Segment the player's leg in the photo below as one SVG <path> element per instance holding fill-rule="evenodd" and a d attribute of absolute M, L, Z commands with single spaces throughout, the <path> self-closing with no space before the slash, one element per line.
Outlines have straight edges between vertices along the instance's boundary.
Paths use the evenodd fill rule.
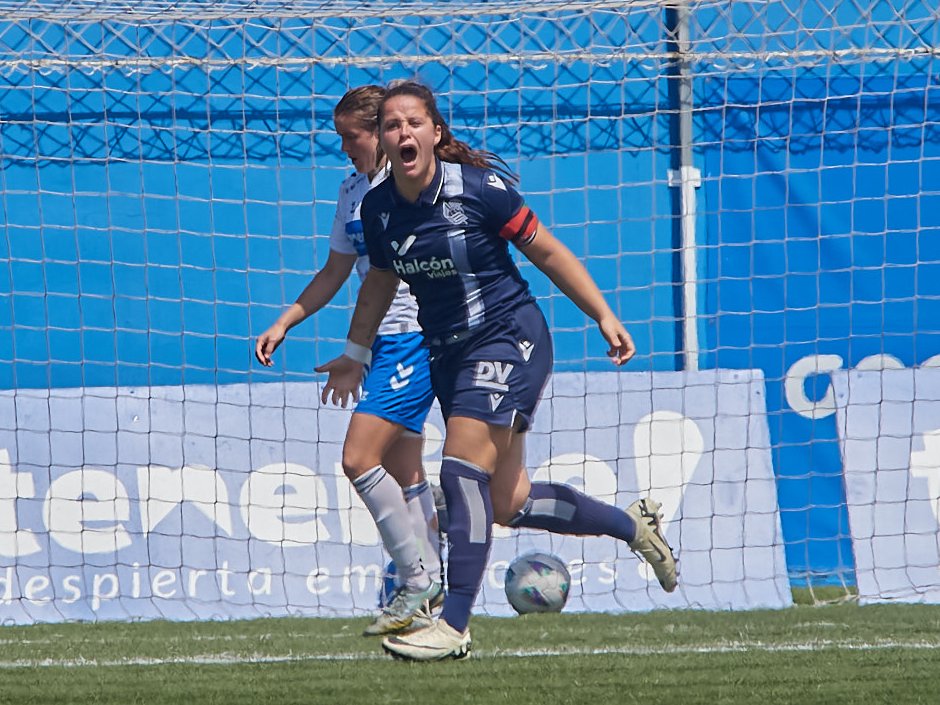
<path fill-rule="evenodd" d="M 439 568 L 432 564 L 432 572 L 426 570 L 421 548 L 428 532 L 426 519 L 416 532 L 414 515 L 402 490 L 403 485 L 413 489 L 408 493 L 420 499 L 420 487 L 424 477 L 421 461 L 421 431 L 433 398 L 427 360 L 427 350 L 421 346 L 421 334 L 380 335 L 373 346 L 373 362 L 363 385 L 362 395 L 351 422 L 344 451 L 344 466 L 376 522 L 386 548 L 396 566 L 399 588 L 391 602 L 365 632 L 370 635 L 384 634 L 412 627 L 415 620 L 425 623 L 429 620 L 430 602 L 439 602 L 442 591 Z"/>
<path fill-rule="evenodd" d="M 499 456 L 510 444 L 511 428 L 492 425 L 478 419 L 452 415 L 448 420 L 441 469 L 441 483 L 449 513 L 447 577 L 448 588 L 440 618 L 431 626 L 400 637 L 389 637 L 383 644 L 384 648 L 395 656 L 415 660 L 437 660 L 445 658 L 462 658 L 469 654 L 470 640 L 468 625 L 473 603 L 479 590 L 486 567 L 491 542 L 492 508 L 490 493 L 490 476 Z"/>
<path fill-rule="evenodd" d="M 508 452 L 502 455 L 494 473 L 491 485 L 494 508 L 494 521 L 506 526 L 541 529 L 560 534 L 593 535 L 608 535 L 626 542 L 632 541 L 635 536 L 635 525 L 633 519 L 620 509 L 589 496 L 566 484 L 551 482 L 531 482 L 524 468 L 525 433 L 518 433 L 513 436 Z"/>
<path fill-rule="evenodd" d="M 386 419 L 357 411 L 352 417 L 347 433 L 343 454 L 343 468 L 375 522 L 384 545 L 395 564 L 400 588 L 391 602 L 365 631 L 366 636 L 391 633 L 411 627 L 416 618 L 424 625 L 430 618 L 429 602 L 438 600 L 442 589 L 439 583 L 431 579 L 423 564 L 411 515 L 399 483 L 384 467 L 383 458 L 402 436 L 402 427 Z"/>
<path fill-rule="evenodd" d="M 428 577 L 422 566 L 412 521 L 400 485 L 384 466 L 383 459 L 389 448 L 395 444 L 401 436 L 402 428 L 397 424 L 370 414 L 357 412 L 352 415 L 344 446 L 342 462 L 344 471 L 374 519 L 386 549 L 395 562 L 401 584 L 416 589 L 425 589 L 428 585 Z"/>
<path fill-rule="evenodd" d="M 446 437 L 441 468 L 441 483 L 449 513 L 448 542 L 449 546 L 447 572 L 448 590 L 441 618 L 458 632 L 463 633 L 467 629 L 473 604 L 480 587 L 488 558 L 491 543 L 493 515 L 491 480 L 500 456 L 510 446 L 512 433 L 510 428 L 493 425 L 474 418 L 455 416 L 448 420 Z"/>
<path fill-rule="evenodd" d="M 436 582 L 441 582 L 442 571 L 441 558 L 441 541 L 433 491 L 423 469 L 423 457 L 424 439 L 422 435 L 407 429 L 402 429 L 402 433 L 383 456 L 383 464 L 388 473 L 392 475 L 401 487 L 409 513 L 416 538 L 422 563 L 429 576 Z"/>
<path fill-rule="evenodd" d="M 363 389 L 369 393 L 357 408 L 397 423 L 402 427 L 402 434 L 383 454 L 383 464 L 401 486 L 412 521 L 423 565 L 434 582 L 441 582 L 440 539 L 433 495 L 423 469 L 423 437 L 424 425 L 434 399 L 431 383 L 427 349 L 420 333 L 402 333 L 381 336 L 374 347 L 380 363 L 374 365 Z"/>
<path fill-rule="evenodd" d="M 676 588 L 676 563 L 671 550 L 662 533 L 660 525 L 659 504 L 648 498 L 636 501 L 625 511 L 590 496 L 567 484 L 551 482 L 531 482 L 524 467 L 525 433 L 514 434 L 509 450 L 501 455 L 490 483 L 495 522 L 515 528 L 535 528 L 561 534 L 596 536 L 610 536 L 626 542 L 650 564 L 663 588 L 669 593 Z"/>
<path fill-rule="evenodd" d="M 541 393 L 540 374 L 550 374 L 552 363 L 551 339 L 544 317 L 536 306 L 520 308 L 515 317 L 513 331 L 519 340 L 527 341 L 528 345 L 519 344 L 520 350 L 525 348 L 527 352 L 518 374 L 510 374 L 510 389 L 517 414 L 513 420 L 515 428 L 523 433 L 516 434 L 510 448 L 500 455 L 500 464 L 495 468 L 493 494 L 494 502 L 498 502 L 496 520 L 514 526 L 543 529 L 557 533 L 581 535 L 608 535 L 625 541 L 651 564 L 663 588 L 670 592 L 676 588 L 676 570 L 674 557 L 661 531 L 658 504 L 649 499 L 638 500 L 625 511 L 595 499 L 568 485 L 549 482 L 530 483 L 524 467 L 524 433 L 531 422 L 535 407 L 532 396 Z"/>

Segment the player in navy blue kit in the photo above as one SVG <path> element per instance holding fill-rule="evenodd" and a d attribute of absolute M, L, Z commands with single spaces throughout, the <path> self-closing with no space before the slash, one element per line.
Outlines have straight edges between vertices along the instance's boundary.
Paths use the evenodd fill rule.
<path fill-rule="evenodd" d="M 395 564 L 399 588 L 377 619 L 365 629 L 366 635 L 383 635 L 430 623 L 430 608 L 442 602 L 440 546 L 433 496 L 422 466 L 423 426 L 433 400 L 427 356 L 417 320 L 417 305 L 405 284 L 395 290 L 393 300 L 381 322 L 375 342 L 359 359 L 371 363 L 359 402 L 352 417 L 343 450 L 343 469 L 375 520 L 385 546 Z M 341 184 L 327 262 L 292 305 L 256 342 L 255 357 L 266 366 L 272 366 L 271 356 L 291 329 L 327 304 L 346 281 L 355 265 L 362 277 L 370 270 L 360 216 L 360 206 L 365 193 L 388 176 L 388 162 L 378 145 L 376 112 L 386 90 L 379 86 L 363 86 L 349 91 L 335 107 L 334 122 L 344 150 L 357 171 Z"/>
<path fill-rule="evenodd" d="M 574 535 L 608 535 L 625 541 L 651 565 L 663 589 L 671 592 L 677 586 L 675 558 L 661 531 L 659 504 L 647 497 L 622 510 L 592 498 L 567 485 L 547 482 L 531 483 L 524 467 L 524 437 L 552 368 L 552 342 L 547 324 L 508 250 L 511 242 L 598 325 L 614 364 L 621 365 L 635 355 L 634 343 L 579 260 L 541 224 L 515 189 L 503 163 L 490 153 L 475 151 L 455 138 L 438 110 L 433 94 L 421 84 L 404 82 L 390 88 L 379 109 L 379 140 L 391 163 L 391 177 L 368 193 L 362 205 L 362 220 L 372 266 L 362 286 L 346 344 L 351 352 L 317 369 L 331 373 L 322 395 L 342 404 L 358 388 L 363 366 L 353 358 L 368 346 L 400 279 L 407 281 L 419 304 L 418 318 L 430 351 L 432 384 L 447 423 L 440 478 L 449 514 L 448 588 L 441 617 L 426 628 L 386 638 L 382 646 L 396 657 L 415 660 L 462 658 L 470 653 L 469 617 L 488 560 L 492 522 Z"/>

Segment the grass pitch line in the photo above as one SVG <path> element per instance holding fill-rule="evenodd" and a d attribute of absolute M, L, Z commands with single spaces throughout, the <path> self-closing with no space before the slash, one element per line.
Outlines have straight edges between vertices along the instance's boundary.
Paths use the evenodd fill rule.
<path fill-rule="evenodd" d="M 621 655 L 632 656 L 653 656 L 742 653 L 752 652 L 773 653 L 794 653 L 833 650 L 837 651 L 928 650 L 940 650 L 940 643 L 919 641 L 848 642 L 828 640 L 816 640 L 804 642 L 773 643 L 757 642 L 736 642 L 666 647 L 618 647 L 587 649 L 572 648 L 503 650 L 498 649 L 474 651 L 473 658 L 530 658 Z M 390 661 L 389 657 L 377 651 L 363 652 L 315 654 L 270 655 L 258 654 L 215 654 L 160 658 L 138 657 L 106 660 L 92 659 L 30 659 L 0 660 L 0 670 L 28 668 L 69 668 L 140 667 L 178 665 L 209 666 L 228 666 L 258 664 L 275 664 L 328 661 Z"/>

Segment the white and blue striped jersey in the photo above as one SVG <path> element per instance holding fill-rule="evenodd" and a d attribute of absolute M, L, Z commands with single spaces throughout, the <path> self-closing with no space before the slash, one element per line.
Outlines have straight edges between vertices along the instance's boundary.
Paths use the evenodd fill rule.
<path fill-rule="evenodd" d="M 330 249 L 341 254 L 357 254 L 356 268 L 360 279 L 364 278 L 370 267 L 370 263 L 364 239 L 360 211 L 362 200 L 368 191 L 385 180 L 389 172 L 387 168 L 380 171 L 370 183 L 367 174 L 356 173 L 344 180 L 340 188 L 333 226 L 330 238 Z M 421 330 L 417 320 L 417 304 L 409 289 L 408 285 L 403 281 L 378 330 L 379 335 L 417 332 Z"/>
<path fill-rule="evenodd" d="M 412 204 L 399 195 L 391 178 L 375 186 L 364 198 L 361 214 L 371 265 L 379 269 L 391 270 L 408 283 L 419 304 L 419 321 L 428 341 L 462 333 L 510 315 L 518 308 L 534 300 L 508 249 L 509 241 L 523 247 L 535 237 L 539 221 L 516 190 L 491 170 L 437 160 L 434 180 Z"/>

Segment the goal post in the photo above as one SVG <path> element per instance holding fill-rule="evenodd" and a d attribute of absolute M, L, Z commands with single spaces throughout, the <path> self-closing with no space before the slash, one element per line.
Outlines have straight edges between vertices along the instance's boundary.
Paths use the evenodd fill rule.
<path fill-rule="evenodd" d="M 373 608 L 385 560 L 372 524 L 337 466 L 348 412 L 319 406 L 313 365 L 340 353 L 357 287 L 351 282 L 324 310 L 291 332 L 270 371 L 252 363 L 252 343 L 325 262 L 339 183 L 351 172 L 332 129 L 332 107 L 353 86 L 414 77 L 431 87 L 457 137 L 502 156 L 519 176 L 527 204 L 586 265 L 637 342 L 638 354 L 625 373 L 612 373 L 595 326 L 521 256 L 518 261 L 554 331 L 556 370 L 529 440 L 532 473 L 572 482 L 621 507 L 648 490 L 668 499 L 668 537 L 678 545 L 684 587 L 666 599 L 623 545 L 500 530 L 479 609 L 504 614 L 500 569 L 523 549 L 550 549 L 574 567 L 571 608 L 584 611 L 690 607 L 746 609 L 790 605 L 790 586 L 893 599 L 934 599 L 937 578 L 893 565 L 899 545 L 904 565 L 930 565 L 938 495 L 930 477 L 936 361 L 940 359 L 940 189 L 939 11 L 930 0 L 655 1 L 319 2 L 14 2 L 0 2 L 0 619 L 24 621 L 362 613 Z M 888 469 L 864 459 L 885 442 L 884 425 L 858 419 L 896 407 L 855 402 L 887 384 L 882 395 L 914 419 Z M 440 417 L 432 418 L 425 458 L 432 476 L 440 459 Z M 923 367 L 908 400 L 896 368 Z"/>

